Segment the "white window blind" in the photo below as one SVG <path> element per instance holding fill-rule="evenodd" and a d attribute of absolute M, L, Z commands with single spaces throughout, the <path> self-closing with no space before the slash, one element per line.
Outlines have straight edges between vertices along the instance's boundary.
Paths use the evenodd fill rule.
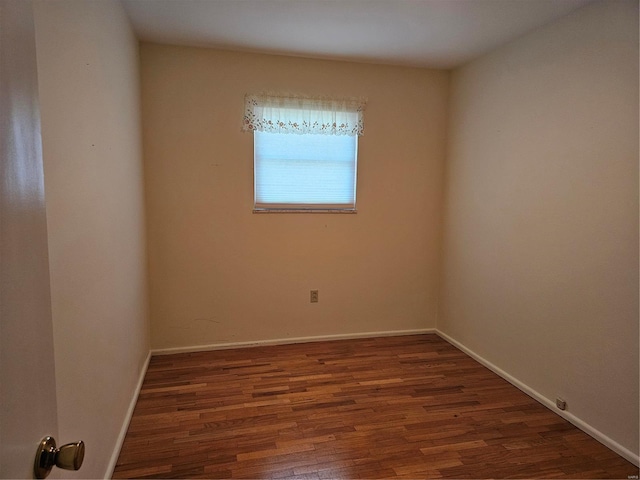
<path fill-rule="evenodd" d="M 356 200 L 357 159 L 357 136 L 363 133 L 363 113 L 365 104 L 363 100 L 316 98 L 263 94 L 246 96 L 243 130 L 254 132 L 254 189 L 256 210 L 355 210 Z"/>
<path fill-rule="evenodd" d="M 357 137 L 310 134 L 296 135 L 254 131 L 254 156 L 255 208 L 349 209 L 355 209 L 356 189 Z"/>

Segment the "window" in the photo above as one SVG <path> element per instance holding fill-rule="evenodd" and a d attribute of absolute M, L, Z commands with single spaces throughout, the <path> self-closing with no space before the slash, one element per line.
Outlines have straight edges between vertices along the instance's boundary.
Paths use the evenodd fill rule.
<path fill-rule="evenodd" d="M 247 95 L 243 130 L 254 132 L 254 211 L 336 211 L 355 212 L 357 167 L 357 136 L 362 134 L 364 101 L 272 95 Z"/>
<path fill-rule="evenodd" d="M 254 179 L 255 209 L 279 208 L 320 209 L 355 209 L 357 150 L 357 136 L 337 136 L 314 134 L 305 134 L 297 135 L 254 131 Z"/>

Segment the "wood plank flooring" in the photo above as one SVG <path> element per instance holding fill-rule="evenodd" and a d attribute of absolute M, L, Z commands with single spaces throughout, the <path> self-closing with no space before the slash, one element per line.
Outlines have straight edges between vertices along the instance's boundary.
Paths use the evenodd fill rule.
<path fill-rule="evenodd" d="M 408 336 L 336 341 L 181 354 L 152 357 L 113 478 L 229 478 L 262 479 L 453 478 L 637 478 L 639 469 L 435 335 Z"/>

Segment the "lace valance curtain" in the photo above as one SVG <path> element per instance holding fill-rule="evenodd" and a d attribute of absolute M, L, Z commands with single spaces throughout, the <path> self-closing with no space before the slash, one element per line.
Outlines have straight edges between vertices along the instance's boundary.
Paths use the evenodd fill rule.
<path fill-rule="evenodd" d="M 312 134 L 362 136 L 364 128 L 364 121 L 363 117 L 366 101 L 362 99 L 345 98 L 305 97 L 289 95 L 268 94 L 249 94 L 245 96 L 245 110 L 242 131 L 260 131 L 274 133 Z"/>

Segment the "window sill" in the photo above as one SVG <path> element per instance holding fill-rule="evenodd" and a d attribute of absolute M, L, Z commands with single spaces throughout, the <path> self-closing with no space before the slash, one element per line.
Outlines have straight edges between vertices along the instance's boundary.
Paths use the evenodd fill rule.
<path fill-rule="evenodd" d="M 291 209 L 273 208 L 268 209 L 254 209 L 253 212 L 255 214 L 280 214 L 284 213 L 289 214 L 289 213 L 302 214 L 356 214 L 357 210 L 353 209 L 348 210 L 344 209 Z"/>

